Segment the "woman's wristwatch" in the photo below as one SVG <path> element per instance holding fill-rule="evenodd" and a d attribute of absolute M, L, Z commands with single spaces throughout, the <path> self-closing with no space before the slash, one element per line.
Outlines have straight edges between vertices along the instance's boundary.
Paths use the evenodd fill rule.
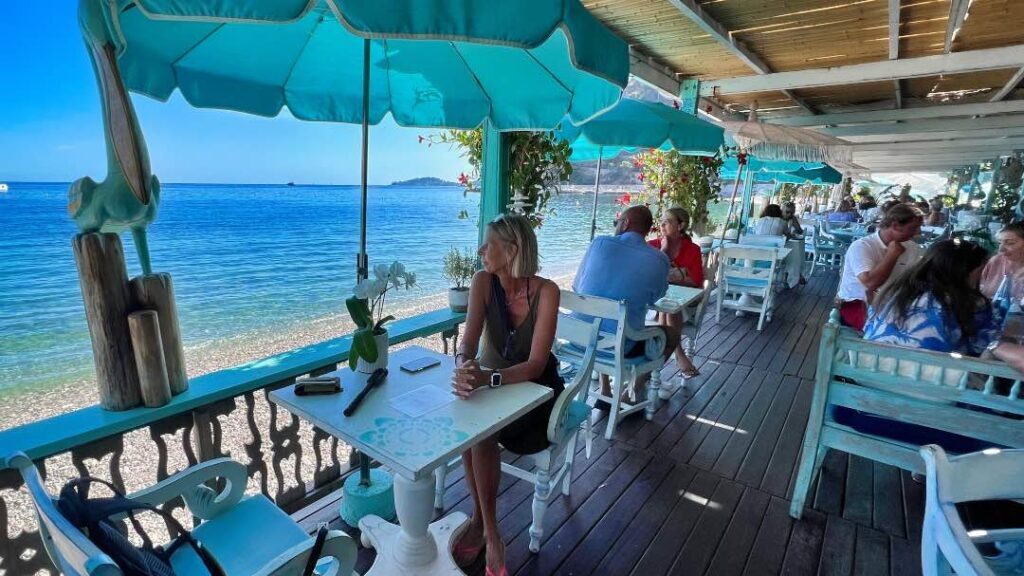
<path fill-rule="evenodd" d="M 491 370 L 489 380 L 489 388 L 496 388 L 502 386 L 502 377 L 501 373 L 497 370 Z"/>

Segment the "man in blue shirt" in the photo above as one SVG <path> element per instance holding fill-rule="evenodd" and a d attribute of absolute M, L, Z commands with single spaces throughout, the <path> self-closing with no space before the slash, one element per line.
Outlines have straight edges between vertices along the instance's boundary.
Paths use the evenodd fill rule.
<path fill-rule="evenodd" d="M 617 222 L 615 236 L 601 236 L 593 240 L 578 269 L 573 286 L 574 291 L 581 294 L 626 301 L 626 317 L 629 327 L 636 331 L 644 330 L 648 307 L 666 294 L 668 283 L 669 262 L 665 253 L 648 245 L 644 239 L 653 226 L 653 217 L 647 206 L 633 206 L 623 212 Z M 666 359 L 679 344 L 679 330 L 666 326 L 658 326 L 667 333 Z M 644 343 L 627 341 L 626 357 L 644 355 Z M 615 321 L 605 320 L 601 328 L 602 332 L 614 333 L 617 329 Z M 601 377 L 602 395 L 611 395 L 607 377 Z M 634 385 L 639 392 L 650 376 L 642 375 Z M 600 402 L 596 407 L 607 410 L 606 403 Z"/>

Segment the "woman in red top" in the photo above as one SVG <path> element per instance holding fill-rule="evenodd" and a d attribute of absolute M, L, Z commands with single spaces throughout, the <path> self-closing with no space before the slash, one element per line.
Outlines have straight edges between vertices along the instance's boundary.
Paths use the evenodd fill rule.
<path fill-rule="evenodd" d="M 667 282 L 677 285 L 702 288 L 704 280 L 704 273 L 700 247 L 694 243 L 686 232 L 690 222 L 690 215 L 684 208 L 674 207 L 666 210 L 660 222 L 661 237 L 648 242 L 651 246 L 662 251 L 668 258 L 671 263 Z M 699 375 L 699 372 L 688 357 L 687 357 L 680 343 L 675 352 L 675 357 L 685 379 Z M 684 321 L 682 313 L 674 314 L 659 313 L 659 323 L 681 329 Z"/>

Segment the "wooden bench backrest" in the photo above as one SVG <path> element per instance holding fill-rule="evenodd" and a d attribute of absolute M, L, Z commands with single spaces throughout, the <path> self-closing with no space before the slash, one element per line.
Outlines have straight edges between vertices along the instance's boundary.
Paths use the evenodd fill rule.
<path fill-rule="evenodd" d="M 992 411 L 1024 417 L 1024 401 L 1021 397 L 1023 376 L 1004 363 L 1000 362 L 866 341 L 854 333 L 838 328 L 838 311 L 833 311 L 833 317 L 824 328 L 819 359 L 818 386 L 826 385 L 828 389 L 827 404 L 834 406 L 843 406 L 887 418 L 937 429 L 1010 447 L 1024 447 L 1024 421 Z"/>

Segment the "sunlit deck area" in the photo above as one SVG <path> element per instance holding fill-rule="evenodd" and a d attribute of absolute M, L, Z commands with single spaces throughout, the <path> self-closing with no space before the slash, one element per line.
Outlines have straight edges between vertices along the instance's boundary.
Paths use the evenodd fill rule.
<path fill-rule="evenodd" d="M 660 406 L 651 422 L 638 415 L 624 421 L 610 443 L 596 434 L 589 461 L 580 446 L 570 497 L 555 496 L 545 517 L 545 539 L 538 555 L 527 549 L 533 485 L 504 474 L 498 500 L 498 515 L 506 539 L 509 574 L 815 574 L 919 574 L 919 546 L 925 487 L 913 481 L 908 472 L 835 451 L 829 455 L 802 521 L 794 521 L 787 512 L 812 391 L 820 330 L 832 306 L 836 275 L 822 273 L 781 301 L 774 320 L 761 333 L 754 330 L 755 316 L 724 315 L 718 324 L 710 312 L 697 346 L 697 362 L 702 374 Z M 449 474 L 444 513 L 457 510 L 470 514 L 473 507 L 460 473 Z M 303 515 L 310 523 L 331 519 L 334 526 L 343 527 L 334 504 Z M 357 568 L 361 573 L 372 564 L 373 550 L 361 549 Z M 665 378 L 679 376 L 673 362 L 662 371 Z M 484 574 L 481 561 L 473 573 Z"/>

